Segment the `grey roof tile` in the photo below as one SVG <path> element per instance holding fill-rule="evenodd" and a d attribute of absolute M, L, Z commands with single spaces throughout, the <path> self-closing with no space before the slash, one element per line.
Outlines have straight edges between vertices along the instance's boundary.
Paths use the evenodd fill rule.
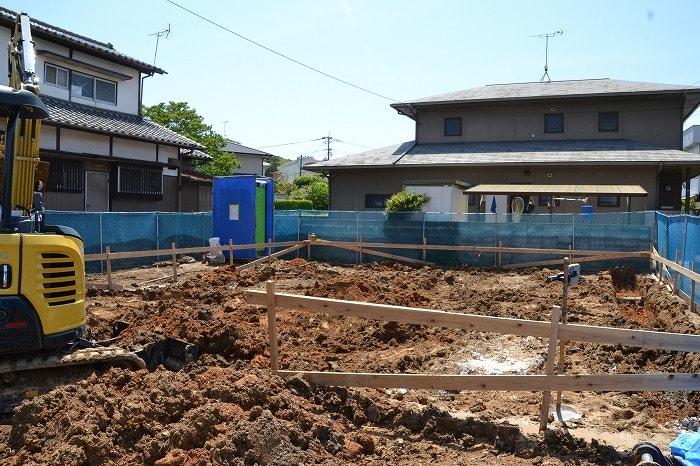
<path fill-rule="evenodd" d="M 226 146 L 222 150 L 226 152 L 231 152 L 236 154 L 240 154 L 258 156 L 264 157 L 266 156 L 270 156 L 271 154 L 260 150 L 244 146 L 240 144 L 233 142 L 228 142 Z"/>
<path fill-rule="evenodd" d="M 47 124 L 70 127 L 113 135 L 153 142 L 170 144 L 176 146 L 194 149 L 205 149 L 202 145 L 173 131 L 140 116 L 97 108 L 66 101 L 42 95 L 41 99 L 49 109 L 50 118 L 46 120 Z"/>
<path fill-rule="evenodd" d="M 406 167 L 415 166 L 502 166 L 522 164 L 582 165 L 591 164 L 629 165 L 668 164 L 690 164 L 700 166 L 700 155 L 677 150 L 659 148 L 645 144 L 628 140 L 564 140 L 562 141 L 532 141 L 498 142 L 416 144 L 412 141 L 335 159 L 319 162 L 306 168 L 313 171 L 356 168 Z"/>
<path fill-rule="evenodd" d="M 98 56 L 102 56 L 113 61 L 138 69 L 143 72 L 152 73 L 165 74 L 165 71 L 155 66 L 128 56 L 115 50 L 112 44 L 98 41 L 49 24 L 34 18 L 30 16 L 30 21 L 32 32 L 32 36 L 36 38 L 40 37 L 50 41 L 62 44 L 69 44 L 74 48 L 82 49 Z M 0 24 L 13 30 L 18 13 L 0 6 Z"/>

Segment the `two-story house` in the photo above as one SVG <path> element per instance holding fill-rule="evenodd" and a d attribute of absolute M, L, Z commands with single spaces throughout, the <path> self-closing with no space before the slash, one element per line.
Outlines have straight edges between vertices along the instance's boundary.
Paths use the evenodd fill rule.
<path fill-rule="evenodd" d="M 267 165 L 264 158 L 271 156 L 271 154 L 233 142 L 228 142 L 222 151 L 233 153 L 240 164 L 240 167 L 233 169 L 233 175 L 253 175 L 264 176 Z"/>
<path fill-rule="evenodd" d="M 390 105 L 399 113 L 415 121 L 415 140 L 342 158 L 316 163 L 306 169 L 329 174 L 330 208 L 334 210 L 370 210 L 383 208 L 388 198 L 407 184 L 428 184 L 432 180 L 451 180 L 470 186 L 463 191 L 470 197 L 469 212 L 490 211 L 483 201 L 484 195 L 499 196 L 506 201 L 499 204 L 509 212 L 514 196 L 523 197 L 535 212 L 580 212 L 582 203 L 589 204 L 597 211 L 680 209 L 682 184 L 700 173 L 700 156 L 683 151 L 683 123 L 700 104 L 700 87 L 693 87 L 603 79 L 492 85 Z"/>
<path fill-rule="evenodd" d="M 40 81 L 40 97 L 49 109 L 50 117 L 42 123 L 40 138 L 40 158 L 50 163 L 44 198 L 46 208 L 56 210 L 99 211 L 192 211 L 204 210 L 195 200 L 211 196 L 211 182 L 205 179 L 184 183 L 182 168 L 191 167 L 193 160 L 210 158 L 205 154 L 194 150 L 203 149 L 202 145 L 141 117 L 143 80 L 166 71 L 120 53 L 111 44 L 99 42 L 31 18 L 31 30 L 36 58 L 35 69 Z M 16 13 L 0 7 L 0 42 L 8 43 L 15 29 Z M 8 63 L 7 47 L 0 47 L 0 63 Z M 0 84 L 8 85 L 6 76 Z"/>

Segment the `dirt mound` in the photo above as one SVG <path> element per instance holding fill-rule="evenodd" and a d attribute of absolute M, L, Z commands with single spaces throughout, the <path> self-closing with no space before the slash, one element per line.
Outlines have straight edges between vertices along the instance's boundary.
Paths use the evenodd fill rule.
<path fill-rule="evenodd" d="M 629 448 L 639 441 L 658 441 L 661 446 L 678 434 L 672 426 L 697 413 L 700 402 L 695 393 L 563 393 L 563 403 L 577 414 L 565 424 L 555 420 L 543 434 L 538 433 L 540 392 L 447 392 L 436 390 L 385 390 L 313 386 L 297 376 L 286 380 L 270 375 L 266 309 L 245 303 L 245 289 L 264 289 L 266 280 L 274 280 L 278 292 L 547 321 L 553 306 L 562 304 L 562 284 L 546 280 L 556 270 L 495 271 L 466 268 L 447 269 L 378 263 L 353 267 L 295 260 L 274 261 L 241 272 L 231 266 L 203 267 L 175 285 L 149 283 L 153 270 L 123 272 L 127 291 L 112 294 L 92 290 L 87 305 L 92 339 L 110 339 L 114 320 L 130 322 L 118 344 L 135 350 L 163 338 L 178 338 L 198 345 L 200 357 L 180 371 L 130 371 L 118 368 L 59 384 L 54 390 L 23 402 L 2 428 L 0 455 L 4 464 L 131 465 L 441 464 L 584 465 L 632 464 Z M 281 369 L 459 374 L 464 373 L 542 373 L 547 342 L 537 339 L 331 316 L 281 309 L 277 318 Z M 700 320 L 689 313 L 686 305 L 649 277 L 618 268 L 583 277 L 568 293 L 569 322 L 698 334 Z M 581 373 L 676 371 L 700 372 L 698 355 L 587 344 L 569 344 L 566 371 Z"/>

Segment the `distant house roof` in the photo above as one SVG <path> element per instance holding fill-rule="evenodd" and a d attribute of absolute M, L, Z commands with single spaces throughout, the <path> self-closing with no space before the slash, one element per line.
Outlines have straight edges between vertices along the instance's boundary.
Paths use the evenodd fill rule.
<path fill-rule="evenodd" d="M 426 106 L 453 105 L 458 102 L 467 104 L 485 102 L 537 100 L 567 98 L 586 98 L 611 96 L 620 97 L 624 96 L 655 95 L 681 96 L 686 99 L 684 107 L 683 118 L 690 116 L 700 103 L 700 87 L 627 81 L 604 78 L 598 79 L 502 84 L 495 84 L 412 100 L 402 103 L 390 104 L 400 113 L 415 119 L 415 108 Z"/>
<path fill-rule="evenodd" d="M 191 149 L 205 149 L 202 145 L 177 133 L 140 116 L 97 108 L 42 95 L 41 99 L 48 107 L 50 116 L 46 121 L 47 125 L 52 123 L 62 126 L 78 128 L 84 130 L 153 142 L 163 143 Z"/>
<path fill-rule="evenodd" d="M 238 144 L 233 142 L 229 142 L 223 149 L 223 151 L 241 155 L 258 156 L 263 157 L 270 156 L 271 154 L 255 149 Z"/>
<path fill-rule="evenodd" d="M 59 28 L 30 17 L 33 38 L 41 38 L 56 44 L 65 46 L 71 49 L 84 51 L 92 55 L 105 57 L 110 61 L 140 70 L 141 72 L 148 73 L 166 74 L 165 71 L 155 66 L 128 56 L 115 50 L 112 44 L 100 42 L 90 38 L 73 33 L 64 29 Z M 0 26 L 4 26 L 13 30 L 18 13 L 0 6 Z"/>
<path fill-rule="evenodd" d="M 502 142 L 451 143 L 417 144 L 413 141 L 308 165 L 304 169 L 319 172 L 338 169 L 438 166 L 500 166 L 524 164 L 607 165 L 654 165 L 662 163 L 666 165 L 700 165 L 700 155 L 678 150 L 658 148 L 650 145 L 628 140 L 563 140 L 561 141 L 524 141 Z"/>

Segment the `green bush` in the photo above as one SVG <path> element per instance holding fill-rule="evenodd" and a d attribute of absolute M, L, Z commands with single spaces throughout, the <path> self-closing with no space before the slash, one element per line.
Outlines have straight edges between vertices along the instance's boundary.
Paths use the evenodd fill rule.
<path fill-rule="evenodd" d="M 275 210 L 314 210 L 314 206 L 312 201 L 308 199 L 278 199 L 274 201 L 274 206 Z"/>
<path fill-rule="evenodd" d="M 385 211 L 388 213 L 395 212 L 403 212 L 420 211 L 424 205 L 424 204 L 428 202 L 430 198 L 422 193 L 406 192 L 405 188 L 393 195 L 388 199 Z"/>

